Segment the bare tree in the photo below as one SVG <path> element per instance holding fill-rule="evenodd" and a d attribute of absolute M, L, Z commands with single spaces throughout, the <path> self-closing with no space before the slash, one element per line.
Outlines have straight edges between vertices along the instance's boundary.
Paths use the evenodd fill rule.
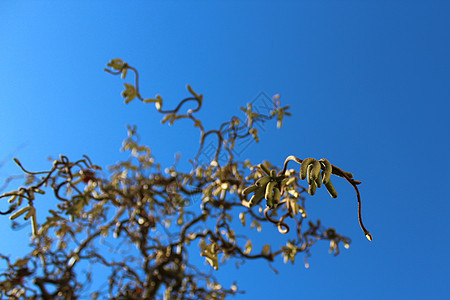
<path fill-rule="evenodd" d="M 142 98 L 139 89 L 138 70 L 119 59 L 113 59 L 105 71 L 125 78 L 128 71 L 134 72 L 135 84 L 126 83 L 122 94 L 127 104 L 135 98 L 145 103 L 154 103 L 158 112 L 164 115 L 162 121 L 172 124 L 179 119 L 190 119 L 200 132 L 199 153 L 190 161 L 192 168 L 187 172 L 177 169 L 177 163 L 163 170 L 160 164 L 156 162 L 149 147 L 141 144 L 135 127 L 128 127 L 128 135 L 121 149 L 129 152 L 129 158 L 110 166 L 108 171 L 103 171 L 86 156 L 74 161 L 61 155 L 46 171 L 34 172 L 26 169 L 18 159 L 14 159 L 26 176 L 25 185 L 16 190 L 2 194 L 0 198 L 9 202 L 9 209 L 0 213 L 10 217 L 13 229 L 18 227 L 17 218 L 22 217 L 31 223 L 32 235 L 29 254 L 14 261 L 0 254 L 5 266 L 0 272 L 0 293 L 11 299 L 70 299 L 107 297 L 113 299 L 223 299 L 227 296 L 242 292 L 235 283 L 229 287 L 223 287 L 212 274 L 225 260 L 234 260 L 239 264 L 253 258 L 271 263 L 278 256 L 283 257 L 285 263 L 293 261 L 302 252 L 305 262 L 314 244 L 322 240 L 328 241 L 331 252 L 337 255 L 341 245 L 348 249 L 351 240 L 319 222 L 307 219 L 305 194 L 314 195 L 316 188 L 325 187 L 333 198 L 338 195 L 330 179 L 341 176 L 355 189 L 358 202 L 358 214 L 360 225 L 368 240 L 373 239 L 361 221 L 361 200 L 357 185 L 362 182 L 354 179 L 352 174 L 332 164 L 327 159 L 301 158 L 289 154 L 282 167 L 274 166 L 268 160 L 254 166 L 249 160 L 237 161 L 233 151 L 237 144 L 250 138 L 258 141 L 257 125 L 275 118 L 280 129 L 284 116 L 290 116 L 289 106 L 282 107 L 278 95 L 273 96 L 269 115 L 257 111 L 249 104 L 243 110 L 247 119 L 243 122 L 235 116 L 215 130 L 206 130 L 196 114 L 202 107 L 203 97 L 187 85 L 190 96 L 184 99 L 173 109 L 164 109 L 162 97 Z M 251 237 L 241 233 L 244 225 L 261 231 L 263 223 L 287 236 L 283 245 L 267 244 L 261 249 L 253 249 Z M 36 208 L 46 192 L 52 194 L 56 205 L 47 212 L 45 223 L 37 224 Z M 214 138 L 216 142 L 211 158 L 203 163 L 200 157 L 206 146 L 206 137 Z M 212 266 L 209 270 L 192 264 L 189 256 L 197 252 Z M 96 283 L 95 274 L 100 268 L 109 274 L 104 282 Z M 306 187 L 300 186 L 300 180 L 306 180 Z M 233 222 L 237 217 L 242 224 Z"/>

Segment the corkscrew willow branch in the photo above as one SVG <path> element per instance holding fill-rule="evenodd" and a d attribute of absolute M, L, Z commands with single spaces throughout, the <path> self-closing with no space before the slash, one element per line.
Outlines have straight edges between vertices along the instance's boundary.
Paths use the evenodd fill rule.
<path fill-rule="evenodd" d="M 351 173 L 346 172 L 339 168 L 334 165 L 330 165 L 332 166 L 332 174 L 341 177 L 345 178 L 354 188 L 356 192 L 358 204 L 358 218 L 359 224 L 365 235 L 368 240 L 372 241 L 373 237 L 365 227 L 363 223 L 362 217 L 361 206 L 361 198 L 359 190 L 357 186 L 362 182 L 353 179 Z M 303 160 L 291 155 L 286 158 L 282 169 L 279 174 L 286 174 L 288 162 L 292 160 L 302 165 Z"/>
<path fill-rule="evenodd" d="M 168 120 L 174 121 L 178 119 L 188 118 L 193 120 L 194 126 L 199 127 L 201 132 L 200 141 L 200 146 L 194 161 L 194 168 L 198 163 L 198 159 L 202 151 L 206 137 L 211 134 L 217 135 L 217 146 L 215 151 L 214 160 L 218 163 L 220 154 L 223 149 L 227 151 L 229 155 L 229 163 L 233 158 L 232 147 L 226 146 L 222 148 L 222 144 L 225 139 L 226 133 L 234 139 L 249 136 L 252 132 L 256 132 L 252 123 L 262 122 L 273 119 L 278 115 L 274 112 L 281 111 L 285 114 L 291 115 L 285 111 L 288 107 L 280 108 L 279 95 L 276 102 L 273 98 L 273 110 L 270 115 L 266 115 L 251 111 L 251 104 L 249 104 L 250 109 L 240 108 L 246 112 L 249 119 L 251 114 L 251 121 L 248 125 L 234 126 L 236 120 L 232 118 L 229 122 L 226 122 L 221 125 L 219 130 L 210 130 L 205 132 L 200 120 L 196 119 L 192 114 L 200 110 L 202 105 L 203 95 L 197 93 L 187 84 L 187 89 L 194 96 L 183 99 L 173 110 L 163 110 L 162 106 L 163 101 L 161 96 L 157 95 L 155 99 L 145 99 L 140 95 L 139 80 L 139 73 L 136 68 L 131 66 L 119 59 L 114 59 L 107 65 L 117 71 L 104 70 L 110 74 L 117 75 L 121 74 L 124 79 L 128 70 L 132 70 L 135 75 L 134 96 L 129 101 L 136 97 L 143 102 L 154 102 L 158 111 L 166 115 L 163 119 L 163 123 Z M 197 107 L 188 110 L 187 114 L 177 114 L 183 105 L 183 104 L 189 101 L 194 101 L 198 103 Z M 237 132 L 244 130 L 244 135 Z M 126 84 L 125 85 L 128 89 L 130 85 Z M 230 125 L 227 129 L 223 127 Z"/>

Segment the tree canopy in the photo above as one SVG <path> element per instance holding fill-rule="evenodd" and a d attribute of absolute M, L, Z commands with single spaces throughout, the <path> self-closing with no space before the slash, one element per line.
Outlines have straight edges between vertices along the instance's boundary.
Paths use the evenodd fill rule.
<path fill-rule="evenodd" d="M 331 182 L 337 177 L 343 178 L 355 189 L 358 206 L 358 217 L 361 229 L 369 241 L 373 239 L 361 220 L 361 197 L 357 186 L 361 183 L 350 173 L 322 158 L 298 158 L 295 153 L 287 154 L 283 166 L 277 166 L 266 160 L 255 165 L 248 160 L 240 161 L 234 156 L 234 148 L 237 143 L 250 138 L 259 141 L 257 124 L 276 120 L 276 127 L 281 128 L 284 117 L 290 115 L 288 106 L 281 106 L 279 95 L 273 96 L 270 112 L 267 116 L 254 108 L 251 103 L 241 108 L 246 118 L 244 122 L 234 116 L 216 129 L 206 129 L 196 114 L 202 108 L 203 96 L 187 85 L 188 96 L 172 109 L 166 108 L 162 97 L 144 98 L 139 91 L 139 71 L 120 59 L 112 59 L 104 70 L 125 79 L 133 72 L 134 83 L 124 83 L 123 97 L 126 104 L 136 100 L 146 103 L 154 103 L 156 110 L 163 115 L 161 122 L 172 124 L 181 119 L 189 119 L 200 132 L 200 141 L 197 155 L 189 161 L 192 168 L 186 171 L 178 168 L 177 162 L 166 168 L 156 161 L 149 146 L 142 144 L 136 127 L 130 125 L 121 149 L 129 153 L 129 159 L 110 165 L 106 171 L 85 156 L 73 160 L 61 154 L 45 171 L 30 171 L 17 159 L 13 159 L 26 175 L 23 186 L 0 195 L 0 200 L 9 202 L 9 209 L 0 213 L 10 217 L 12 229 L 20 228 L 21 217 L 33 228 L 28 254 L 14 261 L 4 254 L 0 255 L 6 267 L 0 271 L 0 294 L 13 299 L 77 299 L 81 298 L 140 299 L 222 299 L 243 291 L 237 282 L 228 287 L 223 286 L 213 275 L 225 261 L 233 261 L 238 265 L 248 260 L 260 260 L 270 263 L 281 256 L 285 263 L 294 263 L 297 256 L 302 255 L 307 268 L 313 246 L 320 241 L 328 241 L 330 253 L 338 256 L 341 246 L 349 248 L 351 240 L 319 220 L 308 219 L 306 205 L 307 195 L 313 196 L 317 188 L 324 187 L 334 199 L 339 195 Z M 242 232 L 245 225 L 261 232 L 264 223 L 286 237 L 284 244 L 267 243 L 262 249 L 254 249 L 251 236 Z M 45 223 L 37 224 L 36 211 L 44 194 L 52 194 L 53 208 L 48 210 Z M 205 161 L 200 159 L 207 137 L 214 138 L 216 142 L 211 160 Z M 192 255 L 201 255 L 211 267 L 207 271 L 192 263 Z M 109 274 L 103 281 L 94 276 L 99 265 Z"/>

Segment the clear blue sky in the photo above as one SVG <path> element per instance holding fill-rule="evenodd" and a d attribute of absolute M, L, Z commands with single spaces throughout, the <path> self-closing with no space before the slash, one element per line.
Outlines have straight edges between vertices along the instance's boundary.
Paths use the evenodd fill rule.
<path fill-rule="evenodd" d="M 236 279 L 248 293 L 234 299 L 445 299 L 450 293 L 449 225 L 450 111 L 450 46 L 449 1 L 329 1 L 93 1 L 0 1 L 0 159 L 9 158 L 0 169 L 0 181 L 19 172 L 9 154 L 16 156 L 31 170 L 48 168 L 47 157 L 65 154 L 74 159 L 86 153 L 99 165 L 106 166 L 123 157 L 119 150 L 128 123 L 137 125 L 144 142 L 149 144 L 157 160 L 170 166 L 175 152 L 182 152 L 185 161 L 195 153 L 198 134 L 186 121 L 171 127 L 158 123 L 161 117 L 151 104 L 146 106 L 136 101 L 126 106 L 120 95 L 124 81 L 102 71 L 108 59 L 120 57 L 139 69 L 144 98 L 160 93 L 169 107 L 186 95 L 185 85 L 189 83 L 197 91 L 204 94 L 204 110 L 200 113 L 209 129 L 227 120 L 262 91 L 270 95 L 280 93 L 282 103 L 291 105 L 293 116 L 285 120 L 282 130 L 275 130 L 275 124 L 267 124 L 260 143 L 252 145 L 241 155 L 256 164 L 265 159 L 279 166 L 290 153 L 299 157 L 326 157 L 333 163 L 353 172 L 362 182 L 363 217 L 375 240 L 369 243 L 357 224 L 356 201 L 352 187 L 335 179 L 339 197 L 332 200 L 323 189 L 307 202 L 309 217 L 322 219 L 325 223 L 352 238 L 351 248 L 337 257 L 328 254 L 326 242 L 313 249 L 309 270 L 304 267 L 300 256 L 296 265 L 284 265 L 280 259 L 275 265 L 281 273 L 275 276 L 265 263 L 249 263 L 237 270 L 230 264 L 216 272 L 219 278 Z M 28 228 L 13 234 L 9 231 L 9 219 L 0 218 L 2 234 L 1 253 L 23 252 Z M 255 240 L 279 239 L 277 231 L 255 234 Z M 17 240 L 13 245 L 5 241 Z"/>

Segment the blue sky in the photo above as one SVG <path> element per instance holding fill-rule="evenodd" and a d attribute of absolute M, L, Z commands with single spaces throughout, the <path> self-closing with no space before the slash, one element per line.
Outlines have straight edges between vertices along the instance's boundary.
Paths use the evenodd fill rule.
<path fill-rule="evenodd" d="M 449 251 L 448 191 L 450 160 L 449 128 L 450 100 L 449 68 L 450 32 L 448 1 L 348 1 L 92 1 L 79 1 L 0 1 L 0 85 L 0 159 L 9 158 L 0 169 L 0 180 L 20 172 L 10 157 L 17 157 L 30 169 L 37 170 L 49 167 L 48 157 L 63 154 L 75 159 L 87 153 L 97 165 L 108 166 L 124 156 L 119 151 L 128 124 L 137 125 L 143 141 L 151 147 L 156 159 L 168 166 L 173 162 L 174 153 L 181 152 L 185 161 L 195 154 L 199 133 L 186 122 L 170 126 L 160 124 L 161 117 L 151 104 L 146 106 L 137 101 L 125 106 L 120 95 L 124 81 L 102 71 L 111 58 L 120 57 L 140 70 L 143 97 L 161 94 L 169 107 L 187 95 L 186 83 L 204 95 L 204 106 L 199 115 L 207 127 L 212 128 L 240 112 L 239 108 L 263 92 L 269 95 L 280 94 L 282 103 L 290 105 L 293 116 L 285 120 L 281 130 L 276 130 L 274 123 L 265 125 L 260 144 L 253 144 L 242 153 L 241 159 L 250 158 L 254 164 L 266 159 L 280 166 L 287 156 L 326 158 L 362 180 L 363 218 L 375 240 L 368 242 L 358 226 L 354 190 L 342 181 L 334 180 L 340 197 L 332 200 L 323 189 L 307 202 L 308 214 L 352 238 L 351 248 L 337 257 L 328 254 L 326 242 L 313 249 L 309 270 L 304 268 L 301 259 L 294 265 L 284 265 L 280 259 L 274 266 L 281 272 L 277 276 L 263 263 L 250 262 L 236 271 L 230 263 L 216 273 L 219 278 L 237 281 L 248 293 L 234 299 L 442 299 L 450 293 L 448 282 L 450 266 Z M 0 253 L 17 253 L 24 250 L 28 228 L 11 234 L 8 218 L 0 218 L 3 240 L 16 239 L 17 244 L 1 243 Z M 255 233 L 255 240 L 280 239 L 278 232 Z"/>

